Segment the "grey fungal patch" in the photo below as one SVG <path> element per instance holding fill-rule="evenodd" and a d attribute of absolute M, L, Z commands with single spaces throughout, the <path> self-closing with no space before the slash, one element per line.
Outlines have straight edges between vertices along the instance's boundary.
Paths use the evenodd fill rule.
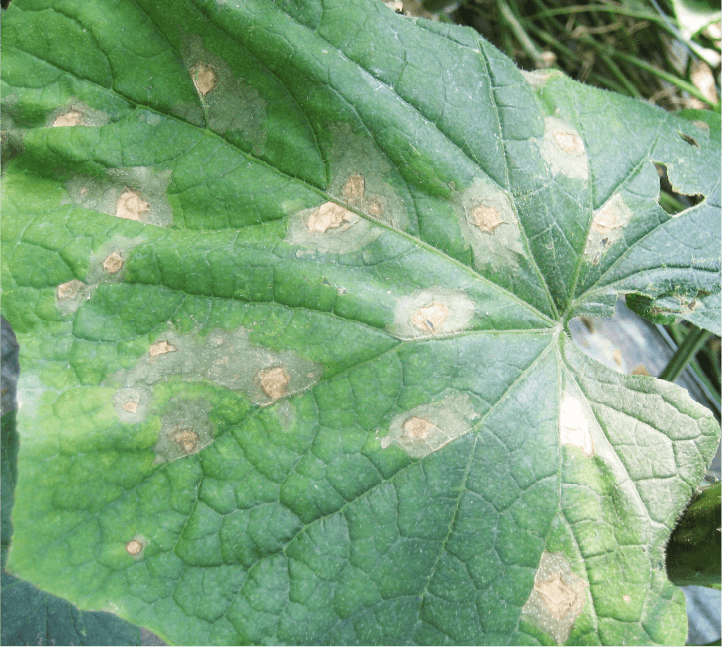
<path fill-rule="evenodd" d="M 486 178 L 476 178 L 468 188 L 457 193 L 453 198 L 459 215 L 463 233 L 473 250 L 475 263 L 478 268 L 498 268 L 518 264 L 517 257 L 523 253 L 522 237 L 518 221 L 508 194 Z"/>
<path fill-rule="evenodd" d="M 113 398 L 113 404 L 120 421 L 129 424 L 135 424 L 141 422 L 146 419 L 152 399 L 152 392 L 150 388 L 142 385 L 132 387 L 119 389 L 115 394 Z"/>
<path fill-rule="evenodd" d="M 587 583 L 573 572 L 569 563 L 561 553 L 549 553 L 544 551 L 535 575 L 534 586 L 528 599 L 522 610 L 523 618 L 549 635 L 560 645 L 566 642 L 577 619 L 582 612 L 586 599 L 586 591 Z"/>
<path fill-rule="evenodd" d="M 589 179 L 589 171 L 587 158 L 583 140 L 577 131 L 572 125 L 557 117 L 545 117 L 545 131 L 543 139 L 537 143 L 543 158 L 549 166 L 553 174 L 562 174 L 569 178 L 585 180 Z"/>
<path fill-rule="evenodd" d="M 317 207 L 306 209 L 289 218 L 285 241 L 292 245 L 299 246 L 321 253 L 333 253 L 342 254 L 355 252 L 376 240 L 381 235 L 382 230 L 357 214 L 338 204 L 329 201 Z"/>
<path fill-rule="evenodd" d="M 616 242 L 622 237 L 625 228 L 631 220 L 633 215 L 632 211 L 625 203 L 621 194 L 615 193 L 599 210 L 595 211 L 593 217 L 584 252 L 585 258 L 594 265 L 598 264 L 603 254 Z"/>
<path fill-rule="evenodd" d="M 163 462 L 175 460 L 197 453 L 213 442 L 213 426 L 208 417 L 207 412 L 210 407 L 209 403 L 199 400 L 190 400 L 182 401 L 174 400 L 167 405 L 161 419 L 161 429 L 154 450 L 157 457 L 155 462 Z"/>
<path fill-rule="evenodd" d="M 97 127 L 110 124 L 110 118 L 107 112 L 100 110 L 93 109 L 84 102 L 75 97 L 63 106 L 58 108 L 48 115 L 46 126 L 51 127 L 93 126 Z"/>
<path fill-rule="evenodd" d="M 398 173 L 372 139 L 355 134 L 347 124 L 329 126 L 333 142 L 329 155 L 329 164 L 331 175 L 331 182 L 327 193 L 338 203 L 345 204 L 360 213 L 400 230 L 406 230 L 410 222 L 408 211 L 412 206 L 405 188 Z"/>
<path fill-rule="evenodd" d="M 134 368 L 120 371 L 113 376 L 112 381 L 127 387 L 138 385 L 151 385 L 165 381 L 174 376 L 186 381 L 209 381 L 234 391 L 244 392 L 253 402 L 264 406 L 272 403 L 277 399 L 309 388 L 319 380 L 322 370 L 319 365 L 291 351 L 275 351 L 253 344 L 249 340 L 249 332 L 242 327 L 234 330 L 214 329 L 205 337 L 197 333 L 179 334 L 172 330 L 159 337 L 150 347 L 149 353 L 138 360 Z M 265 371 L 271 371 L 282 368 L 283 375 L 273 372 L 265 382 L 261 379 Z"/>
<path fill-rule="evenodd" d="M 453 440 L 471 432 L 474 423 L 480 416 L 475 410 L 469 394 L 454 391 L 439 400 L 418 406 L 395 416 L 390 423 L 388 433 L 379 441 L 383 450 L 394 444 L 403 449 L 413 458 L 421 458 L 441 448 Z"/>
<path fill-rule="evenodd" d="M 184 32 L 181 55 L 200 97 L 204 109 L 207 126 L 216 133 L 228 133 L 237 131 L 250 143 L 254 155 L 263 155 L 267 135 L 264 125 L 267 117 L 266 102 L 252 85 L 236 77 L 232 69 L 224 59 L 205 48 L 201 37 Z M 179 112 L 183 112 L 184 107 L 178 107 Z M 191 112 L 193 107 L 187 107 Z"/>
<path fill-rule="evenodd" d="M 77 311 L 81 304 L 86 300 L 90 299 L 94 290 L 95 286 L 91 286 L 76 279 L 70 281 L 57 286 L 56 293 L 56 303 L 59 310 L 64 314 L 71 314 Z"/>
<path fill-rule="evenodd" d="M 129 219 L 159 226 L 168 226 L 172 224 L 172 209 L 167 199 L 167 191 L 171 178 L 171 170 L 157 171 L 150 167 L 132 167 L 128 168 L 109 169 L 105 178 L 82 176 L 69 179 L 64 183 L 69 195 L 69 201 L 77 206 L 121 218 Z"/>
<path fill-rule="evenodd" d="M 580 449 L 585 456 L 593 456 L 595 450 L 590 423 L 591 413 L 583 403 L 578 393 L 573 393 L 568 389 L 563 392 L 560 405 L 559 422 L 560 444 L 574 446 Z"/>
<path fill-rule="evenodd" d="M 387 330 L 401 339 L 410 339 L 450 334 L 466 328 L 472 320 L 475 310 L 474 302 L 460 289 L 448 290 L 438 286 L 415 291 L 411 296 L 402 297 L 398 300 L 395 312 L 393 324 L 387 325 Z"/>

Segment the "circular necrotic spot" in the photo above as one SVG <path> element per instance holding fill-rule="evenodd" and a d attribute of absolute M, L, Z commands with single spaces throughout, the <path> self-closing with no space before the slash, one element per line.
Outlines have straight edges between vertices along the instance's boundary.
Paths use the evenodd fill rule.
<path fill-rule="evenodd" d="M 102 265 L 105 272 L 110 273 L 117 273 L 123 266 L 124 262 L 122 256 L 119 252 L 115 251 L 110 254 L 104 261 Z"/>
<path fill-rule="evenodd" d="M 416 417 L 410 417 L 405 422 L 403 426 L 404 430 L 403 436 L 411 439 L 414 438 L 419 438 L 424 439 L 428 436 L 429 432 L 433 426 L 431 423 L 424 419 Z"/>
<path fill-rule="evenodd" d="M 412 295 L 399 298 L 394 315 L 394 322 L 387 327 L 391 333 L 401 338 L 415 338 L 431 335 L 449 334 L 467 328 L 474 315 L 475 307 L 473 302 L 462 290 L 447 290 L 438 286 L 434 286 L 430 288 L 415 291 Z"/>
<path fill-rule="evenodd" d="M 217 75 L 213 67 L 205 63 L 199 62 L 189 69 L 195 86 L 198 92 L 203 96 L 205 96 L 215 88 L 218 82 Z"/>
<path fill-rule="evenodd" d="M 609 201 L 602 209 L 598 211 L 593 220 L 592 225 L 592 230 L 601 234 L 608 234 L 613 230 L 623 226 L 619 212 L 614 202 Z"/>
<path fill-rule="evenodd" d="M 87 285 L 84 283 L 76 279 L 57 286 L 57 297 L 59 301 L 71 301 L 80 297 Z"/>
<path fill-rule="evenodd" d="M 495 207 L 480 205 L 473 208 L 471 214 L 475 224 L 482 230 L 493 235 L 495 229 L 506 222 L 500 217 L 499 212 Z"/>
<path fill-rule="evenodd" d="M 559 147 L 566 153 L 573 155 L 584 155 L 584 145 L 582 139 L 578 134 L 560 129 L 553 132 L 554 139 Z"/>
<path fill-rule="evenodd" d="M 138 409 L 138 402 L 131 400 L 129 400 L 122 405 L 122 408 L 126 411 L 130 413 L 136 413 Z"/>
<path fill-rule="evenodd" d="M 136 557 L 141 553 L 144 547 L 143 543 L 135 538 L 126 543 L 126 548 L 127 552 L 132 556 Z"/>
<path fill-rule="evenodd" d="M 258 375 L 258 379 L 262 389 L 267 396 L 274 400 L 284 396 L 286 393 L 286 389 L 290 381 L 290 377 L 283 367 L 280 366 L 260 371 Z"/>
<path fill-rule="evenodd" d="M 147 202 L 143 201 L 138 193 L 129 189 L 122 193 L 117 203 L 115 216 L 118 217 L 133 220 L 140 221 L 142 214 L 148 211 L 149 205 Z"/>
<path fill-rule="evenodd" d="M 433 303 L 429 306 L 420 308 L 413 316 L 411 320 L 412 324 L 420 330 L 433 334 L 440 332 L 442 326 L 444 322 L 449 316 L 451 312 L 447 305 L 441 303 Z"/>
<path fill-rule="evenodd" d="M 628 603 L 629 602 L 631 601 L 631 597 L 628 595 L 624 595 L 622 599 L 623 599 L 623 601 Z"/>
<path fill-rule="evenodd" d="M 79 125 L 83 116 L 83 115 L 80 111 L 74 110 L 69 110 L 68 112 L 58 115 L 53 122 L 52 127 L 67 127 Z"/>
<path fill-rule="evenodd" d="M 349 210 L 333 202 L 326 202 L 309 216 L 307 222 L 307 226 L 310 231 L 324 233 L 329 229 L 334 229 L 338 228 L 344 223 L 349 221 L 353 215 Z"/>

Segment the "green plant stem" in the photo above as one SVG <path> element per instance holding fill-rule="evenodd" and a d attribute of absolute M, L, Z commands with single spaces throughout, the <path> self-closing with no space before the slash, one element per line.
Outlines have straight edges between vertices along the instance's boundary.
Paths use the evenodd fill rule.
<path fill-rule="evenodd" d="M 516 17 L 506 1 L 507 0 L 499 0 L 498 4 L 498 8 L 503 18 L 507 23 L 518 41 L 524 50 L 531 58 L 537 62 L 543 62 L 543 56 Z"/>
<path fill-rule="evenodd" d="M 718 412 L 722 405 L 722 398 L 717 387 L 705 372 L 700 364 L 696 359 L 691 359 L 689 366 L 708 390 L 708 396 L 713 397 L 718 406 Z M 673 322 L 667 327 L 671 335 L 678 347 L 683 343 L 687 331 L 680 323 Z M 716 357 L 711 359 L 714 353 L 708 352 L 706 346 L 701 349 L 711 361 L 714 371 Z"/>
<path fill-rule="evenodd" d="M 688 334 L 658 378 L 674 382 L 704 344 L 711 334 L 709 331 L 694 327 Z"/>
<path fill-rule="evenodd" d="M 666 560 L 667 572 L 671 581 L 678 586 L 697 585 L 712 587 L 720 589 L 720 495 L 722 487 L 719 481 L 697 493 L 695 497 L 677 524 L 667 547 Z"/>
<path fill-rule="evenodd" d="M 638 12 L 622 7 L 607 5 L 592 6 L 590 5 L 575 5 L 577 6 L 566 7 L 558 9 L 547 9 L 532 15 L 528 16 L 528 20 L 534 20 L 557 15 L 566 15 L 574 13 L 586 13 L 591 11 L 598 12 L 608 12 L 657 23 L 658 25 L 673 34 L 661 17 L 657 15 Z"/>

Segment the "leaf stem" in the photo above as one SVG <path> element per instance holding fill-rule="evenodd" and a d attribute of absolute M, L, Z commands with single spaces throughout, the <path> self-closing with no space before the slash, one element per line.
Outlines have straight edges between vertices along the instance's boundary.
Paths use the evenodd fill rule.
<path fill-rule="evenodd" d="M 711 332 L 695 327 L 687 334 L 684 340 L 659 376 L 659 378 L 672 382 L 676 380 L 687 365 L 694 357 L 712 333 Z"/>

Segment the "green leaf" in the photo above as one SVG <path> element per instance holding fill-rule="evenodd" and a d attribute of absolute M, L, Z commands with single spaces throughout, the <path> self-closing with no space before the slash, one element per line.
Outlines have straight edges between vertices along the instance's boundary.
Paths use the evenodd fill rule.
<path fill-rule="evenodd" d="M 191 644 L 300 643 L 611 644 L 684 642 L 687 628 L 684 597 L 667 579 L 663 551 L 675 522 L 699 482 L 720 438 L 717 422 L 679 387 L 650 378 L 618 375 L 584 357 L 568 338 L 566 323 L 579 315 L 609 315 L 619 294 L 701 302 L 720 310 L 720 147 L 713 122 L 673 117 L 645 104 L 577 84 L 556 72 L 524 73 L 471 30 L 399 16 L 377 1 L 139 1 L 15 0 L 3 20 L 3 119 L 18 153 L 7 165 L 4 180 L 2 307 L 21 344 L 19 475 L 9 570 L 84 608 L 112 610 L 172 642 Z M 702 197 L 696 206 L 672 217 L 660 207 L 656 164 L 663 164 L 676 191 Z M 700 326 L 696 308 L 679 312 Z"/>
<path fill-rule="evenodd" d="M 67 601 L 40 591 L 29 583 L 3 572 L 2 577 L 2 645 L 138 645 L 140 641 L 140 631 L 137 627 L 109 613 L 81 612 Z"/>

